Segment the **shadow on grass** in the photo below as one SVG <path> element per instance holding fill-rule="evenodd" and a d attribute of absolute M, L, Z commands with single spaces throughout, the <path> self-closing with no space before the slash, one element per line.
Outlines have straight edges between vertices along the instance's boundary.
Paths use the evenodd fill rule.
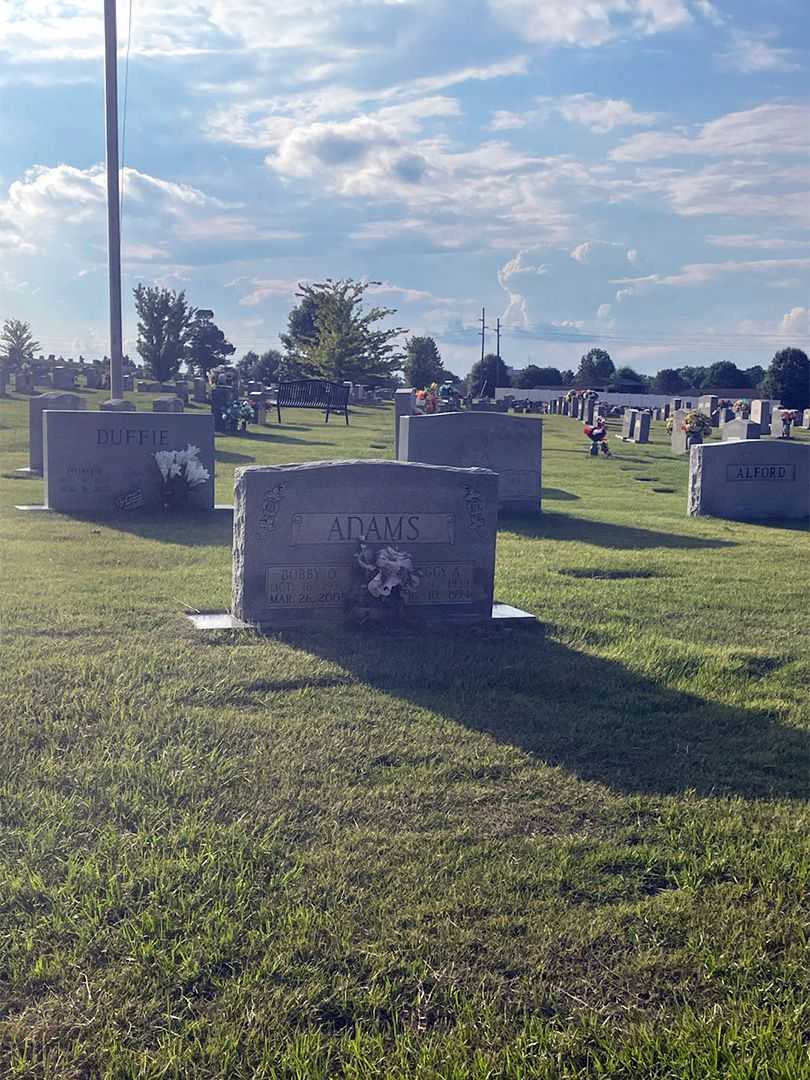
<path fill-rule="evenodd" d="M 85 520 L 109 529 L 145 540 L 190 547 L 215 547 L 230 551 L 232 546 L 233 526 L 233 513 L 227 511 L 188 513 L 179 518 L 160 513 L 135 512 L 131 514 L 112 517 L 93 517 L 82 515 L 69 515 L 76 520 Z"/>
<path fill-rule="evenodd" d="M 250 463 L 255 462 L 255 457 L 251 455 L 241 454 L 223 450 L 216 448 L 215 453 L 215 461 L 225 463 Z"/>
<path fill-rule="evenodd" d="M 647 548 L 684 548 L 689 549 L 736 547 L 735 541 L 719 540 L 702 537 L 660 532 L 629 526 L 624 526 L 552 512 L 539 515 L 518 515 L 504 512 L 499 515 L 499 530 L 510 531 L 526 538 L 565 541 L 577 541 L 605 548 L 628 550 Z"/>
<path fill-rule="evenodd" d="M 700 795 L 806 799 L 806 737 L 799 731 L 783 727 L 769 713 L 725 706 L 636 674 L 619 663 L 577 652 L 528 629 L 472 634 L 389 638 L 351 631 L 334 638 L 297 633 L 284 635 L 289 644 L 328 660 L 375 689 L 527 752 L 539 762 L 561 767 L 587 781 L 597 781 L 621 792 L 671 794 L 692 789 Z M 413 715 L 414 737 L 418 739 L 419 716 Z M 262 682 L 263 691 L 276 689 L 272 682 Z"/>
<path fill-rule="evenodd" d="M 567 491 L 560 489 L 542 487 L 541 500 L 568 501 L 579 501 L 580 497 Z"/>
<path fill-rule="evenodd" d="M 264 433 L 252 432 L 243 433 L 239 436 L 240 440 L 262 442 L 309 445 L 318 446 L 327 446 L 336 445 L 331 441 L 320 441 L 290 436 L 278 431 Z M 305 428 L 298 428 L 294 430 L 300 430 L 305 431 L 311 429 Z"/>

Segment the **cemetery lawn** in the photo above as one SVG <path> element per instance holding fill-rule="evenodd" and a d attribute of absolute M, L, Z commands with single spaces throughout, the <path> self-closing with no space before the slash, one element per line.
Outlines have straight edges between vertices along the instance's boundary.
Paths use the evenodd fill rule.
<path fill-rule="evenodd" d="M 578 423 L 556 416 L 544 423 L 544 515 L 501 520 L 496 596 L 539 615 L 542 628 L 449 636 L 196 634 L 182 612 L 229 605 L 231 517 L 129 518 L 117 523 L 14 511 L 13 504 L 41 502 L 43 482 L 11 477 L 27 460 L 27 404 L 14 397 L 0 401 L 0 628 L 3 743 L 0 784 L 0 1076 L 68 1080 L 87 1078 L 528 1078 L 797 1078 L 808 1075 L 808 634 L 808 533 L 802 528 L 686 517 L 687 460 L 671 456 L 661 423 L 648 447 L 621 443 L 611 425 L 613 460 L 590 459 Z M 218 437 L 217 501 L 228 502 L 235 465 L 393 455 L 390 407 L 352 408 L 351 426 L 300 410 L 247 437 Z"/>

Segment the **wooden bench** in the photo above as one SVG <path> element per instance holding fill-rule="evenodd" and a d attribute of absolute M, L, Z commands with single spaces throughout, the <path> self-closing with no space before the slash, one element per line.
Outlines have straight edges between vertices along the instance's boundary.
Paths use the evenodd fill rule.
<path fill-rule="evenodd" d="M 326 410 L 325 422 L 328 423 L 330 413 L 344 414 L 347 426 L 349 422 L 348 405 L 350 388 L 344 384 L 321 380 L 310 379 L 279 383 L 275 403 L 277 410 L 278 420 L 281 424 L 281 408 L 314 408 Z"/>

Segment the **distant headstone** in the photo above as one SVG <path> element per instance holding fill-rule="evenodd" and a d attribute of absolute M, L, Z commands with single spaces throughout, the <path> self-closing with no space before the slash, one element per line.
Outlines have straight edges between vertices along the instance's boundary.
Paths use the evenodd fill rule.
<path fill-rule="evenodd" d="M 103 384 L 103 372 L 100 368 L 94 367 L 85 367 L 84 370 L 85 385 L 87 389 L 97 390 L 102 388 Z"/>
<path fill-rule="evenodd" d="M 637 413 L 634 431 L 632 437 L 632 441 L 639 444 L 649 443 L 651 424 L 651 413 L 644 411 Z"/>
<path fill-rule="evenodd" d="M 684 401 L 680 398 L 674 398 L 672 402 L 672 412 L 677 411 L 681 409 Z"/>
<path fill-rule="evenodd" d="M 802 427 L 805 429 L 810 429 L 810 408 L 803 410 L 802 419 Z"/>
<path fill-rule="evenodd" d="M 464 468 L 476 467 L 490 469 L 499 475 L 498 497 L 501 509 L 529 512 L 540 512 L 541 482 L 542 421 L 536 418 L 522 418 L 499 413 L 456 412 L 458 413 L 401 417 L 397 458 L 401 461 Z"/>
<path fill-rule="evenodd" d="M 132 509 L 160 509 L 162 505 L 162 478 L 154 456 L 157 450 L 185 450 L 189 444 L 198 447 L 200 460 L 210 474 L 210 479 L 189 493 L 189 509 L 214 510 L 214 446 L 213 423 L 210 415 L 175 415 L 144 412 L 73 412 L 49 411 L 45 414 L 44 437 L 46 504 L 50 509 L 68 513 L 114 514 Z"/>
<path fill-rule="evenodd" d="M 187 380 L 178 380 L 175 384 L 175 394 L 185 405 L 189 399 L 189 386 Z"/>
<path fill-rule="evenodd" d="M 663 418 L 664 420 L 668 419 L 672 410 L 670 404 L 666 403 L 663 407 Z"/>
<path fill-rule="evenodd" d="M 72 369 L 65 367 L 58 366 L 53 369 L 52 376 L 52 384 L 55 389 L 68 390 L 72 390 L 76 388 L 75 375 Z"/>
<path fill-rule="evenodd" d="M 19 371 L 14 374 L 14 388 L 16 393 L 21 394 L 31 394 L 35 392 L 34 375 L 30 370 L 26 371 Z"/>
<path fill-rule="evenodd" d="M 624 412 L 622 422 L 622 438 L 628 440 L 634 440 L 636 425 L 638 421 L 639 414 L 637 410 L 629 409 Z"/>
<path fill-rule="evenodd" d="M 232 615 L 242 620 L 272 628 L 341 622 L 357 603 L 375 605 L 357 561 L 361 539 L 367 544 L 372 558 L 386 545 L 410 555 L 418 583 L 406 606 L 410 619 L 447 624 L 474 624 L 488 621 L 492 613 L 498 478 L 488 470 L 440 468 L 428 465 L 388 461 L 336 461 L 284 466 L 237 468 L 235 482 Z"/>
<path fill-rule="evenodd" d="M 126 373 L 122 375 L 122 387 L 124 391 L 131 392 L 134 390 L 134 376 L 130 373 Z"/>
<path fill-rule="evenodd" d="M 585 400 L 585 409 L 583 418 L 586 424 L 590 425 L 593 424 L 596 401 L 592 397 Z"/>
<path fill-rule="evenodd" d="M 207 381 L 203 378 L 195 377 L 192 382 L 192 400 L 196 403 L 207 403 Z"/>
<path fill-rule="evenodd" d="M 721 429 L 721 437 L 723 441 L 732 441 L 748 439 L 759 439 L 761 434 L 759 424 L 749 420 L 738 418 L 724 424 Z"/>
<path fill-rule="evenodd" d="M 736 415 L 732 407 L 722 406 L 718 410 L 719 425 L 722 427 L 725 424 L 735 419 Z"/>
<path fill-rule="evenodd" d="M 682 455 L 688 453 L 691 446 L 702 442 L 702 436 L 696 435 L 690 435 L 682 430 L 682 423 L 687 414 L 687 410 L 679 409 L 672 414 L 673 424 L 671 439 L 671 447 L 672 453 Z"/>
<path fill-rule="evenodd" d="M 690 454 L 688 513 L 694 515 L 706 515 L 739 520 L 806 519 L 810 510 L 810 445 L 762 439 L 716 443 L 693 447 Z"/>
<path fill-rule="evenodd" d="M 147 381 L 138 381 L 136 385 L 136 391 L 140 393 L 161 393 L 161 385 L 159 382 Z"/>
<path fill-rule="evenodd" d="M 181 398 L 174 397 L 172 398 L 159 398 L 154 400 L 152 404 L 152 408 L 154 412 L 182 413 L 185 409 Z"/>
<path fill-rule="evenodd" d="M 770 433 L 771 410 L 771 404 L 770 400 L 755 399 L 751 402 L 750 409 L 750 419 L 760 425 L 761 434 L 765 435 Z"/>
<path fill-rule="evenodd" d="M 134 403 L 126 399 L 110 399 L 101 403 L 99 407 L 101 411 L 110 412 L 136 412 L 136 407 Z"/>
<path fill-rule="evenodd" d="M 47 392 L 29 399 L 29 470 L 34 473 L 41 474 L 44 466 L 43 443 L 43 411 L 48 410 L 83 410 L 86 404 L 85 399 L 74 393 Z"/>
<path fill-rule="evenodd" d="M 409 416 L 415 413 L 415 391 L 411 388 L 396 390 L 394 396 L 394 423 L 395 427 L 394 436 L 394 452 L 396 455 L 399 442 L 400 423 L 402 416 Z"/>

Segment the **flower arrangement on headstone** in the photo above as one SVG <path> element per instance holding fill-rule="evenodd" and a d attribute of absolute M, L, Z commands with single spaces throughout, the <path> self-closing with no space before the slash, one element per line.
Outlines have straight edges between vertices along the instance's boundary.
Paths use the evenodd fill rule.
<path fill-rule="evenodd" d="M 686 435 L 686 440 L 687 446 L 698 445 L 702 443 L 704 436 L 710 435 L 713 427 L 710 417 L 698 411 L 690 411 L 683 419 L 681 423 L 681 429 Z"/>
<path fill-rule="evenodd" d="M 736 416 L 743 419 L 749 419 L 751 411 L 750 401 L 747 399 L 737 399 L 733 404 L 733 409 Z"/>
<path fill-rule="evenodd" d="M 154 457 L 162 478 L 161 498 L 164 510 L 177 510 L 185 507 L 191 490 L 207 482 L 211 475 L 199 459 L 199 448 L 189 444 L 185 450 L 174 450 L 156 451 Z"/>
<path fill-rule="evenodd" d="M 438 385 L 434 382 L 429 387 L 418 390 L 415 395 L 417 408 L 427 414 L 433 414 L 437 412 L 439 407 L 439 400 Z"/>
<path fill-rule="evenodd" d="M 389 546 L 375 547 L 361 540 L 359 544 L 359 551 L 353 556 L 358 574 L 357 588 L 347 601 L 347 608 L 352 619 L 360 624 L 375 623 L 402 623 L 408 598 L 417 590 L 420 584 L 420 575 L 414 568 L 412 555 Z"/>
<path fill-rule="evenodd" d="M 223 413 L 223 421 L 226 432 L 234 434 L 240 431 L 246 432 L 248 422 L 253 422 L 255 418 L 254 410 L 250 402 L 234 399 Z"/>
<path fill-rule="evenodd" d="M 791 439 L 790 431 L 791 425 L 798 422 L 800 418 L 799 412 L 795 410 L 781 410 L 780 415 L 782 430 L 780 438 Z"/>

